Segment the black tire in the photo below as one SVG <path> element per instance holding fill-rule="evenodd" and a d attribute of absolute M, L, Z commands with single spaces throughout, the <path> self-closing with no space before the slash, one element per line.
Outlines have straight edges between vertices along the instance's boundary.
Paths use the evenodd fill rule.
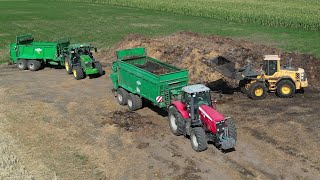
<path fill-rule="evenodd" d="M 131 93 L 129 93 L 127 104 L 127 105 L 129 109 L 129 110 L 134 111 L 141 108 L 142 106 L 142 99 L 137 95 L 135 95 Z"/>
<path fill-rule="evenodd" d="M 105 73 L 104 72 L 103 68 L 100 62 L 94 62 L 95 68 L 96 68 L 98 69 L 98 73 L 100 77 L 101 76 Z"/>
<path fill-rule="evenodd" d="M 81 66 L 74 66 L 73 69 L 73 74 L 75 79 L 78 80 L 83 79 L 85 76 Z"/>
<path fill-rule="evenodd" d="M 293 97 L 293 96 L 295 92 L 295 85 L 289 80 L 281 80 L 277 85 L 277 91 L 276 91 L 278 96 L 282 98 L 288 98 Z"/>
<path fill-rule="evenodd" d="M 67 74 L 69 74 L 69 75 L 73 73 L 71 59 L 70 61 L 69 57 L 65 57 L 65 63 L 64 64 Z"/>
<path fill-rule="evenodd" d="M 22 60 L 18 60 L 16 64 L 18 69 L 21 70 L 26 70 L 27 68 L 27 61 L 23 59 Z"/>
<path fill-rule="evenodd" d="M 240 91 L 245 94 L 248 94 L 249 92 L 249 90 L 245 87 L 248 82 L 248 80 L 240 80 L 239 85 Z"/>
<path fill-rule="evenodd" d="M 226 124 L 228 128 L 228 136 L 232 138 L 236 141 L 237 141 L 237 130 L 234 122 L 233 119 L 230 118 L 226 120 Z"/>
<path fill-rule="evenodd" d="M 191 131 L 190 138 L 192 147 L 196 152 L 200 152 L 206 150 L 208 145 L 207 140 L 207 138 L 204 129 L 201 127 L 193 127 Z"/>
<path fill-rule="evenodd" d="M 254 83 L 250 86 L 249 93 L 249 97 L 255 100 L 260 100 L 265 98 L 267 94 L 267 88 L 264 83 L 260 82 L 256 82 Z"/>
<path fill-rule="evenodd" d="M 126 105 L 128 100 L 129 93 L 125 90 L 122 88 L 118 88 L 117 93 L 117 100 L 120 105 Z"/>
<path fill-rule="evenodd" d="M 174 106 L 170 106 L 169 109 L 168 114 L 168 118 L 169 124 L 171 131 L 174 135 L 179 136 L 185 134 L 185 123 L 183 118 L 180 112 Z"/>
<path fill-rule="evenodd" d="M 27 66 L 30 71 L 36 71 L 40 69 L 41 67 L 41 62 L 36 60 L 30 60 L 27 62 Z"/>

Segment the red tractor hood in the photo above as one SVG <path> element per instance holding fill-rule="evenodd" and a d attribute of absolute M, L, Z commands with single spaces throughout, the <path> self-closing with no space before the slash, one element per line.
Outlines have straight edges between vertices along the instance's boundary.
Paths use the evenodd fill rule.
<path fill-rule="evenodd" d="M 215 123 L 220 121 L 225 120 L 225 117 L 220 113 L 211 107 L 207 105 L 201 105 L 199 108 L 199 110 L 200 114 L 204 116 L 205 118 L 206 119 L 210 121 Z"/>

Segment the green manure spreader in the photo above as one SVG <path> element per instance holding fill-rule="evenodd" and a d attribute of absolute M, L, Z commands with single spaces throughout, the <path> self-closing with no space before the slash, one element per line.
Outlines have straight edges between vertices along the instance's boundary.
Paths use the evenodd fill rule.
<path fill-rule="evenodd" d="M 147 56 L 144 48 L 136 48 L 117 51 L 117 60 L 113 62 L 110 77 L 112 81 L 115 94 L 120 105 L 127 105 L 130 110 L 136 110 L 142 108 L 143 100 L 149 100 L 153 105 L 168 111 L 168 120 L 171 131 L 175 136 L 183 135 L 190 138 L 191 144 L 193 149 L 198 152 L 206 150 L 209 142 L 211 142 L 217 147 L 223 150 L 226 150 L 234 148 L 237 138 L 236 126 L 232 118 L 223 115 L 216 110 L 214 101 L 211 97 L 209 88 L 202 84 L 188 85 L 188 70 L 169 65 L 158 60 Z"/>
<path fill-rule="evenodd" d="M 10 56 L 14 64 L 21 70 L 27 70 L 36 71 L 48 64 L 60 66 L 64 66 L 68 74 L 73 74 L 75 79 L 79 80 L 85 78 L 87 75 L 91 77 L 97 77 L 103 75 L 104 72 L 101 63 L 94 58 L 92 53 L 93 49 L 97 53 L 97 49 L 90 44 L 70 44 L 70 39 L 66 38 L 58 40 L 55 42 L 36 42 L 30 33 L 29 35 L 20 36 L 16 37 L 16 42 L 10 45 Z"/>
<path fill-rule="evenodd" d="M 70 40 L 66 38 L 58 40 L 55 42 L 36 42 L 30 33 L 29 35 L 20 36 L 16 37 L 16 42 L 11 44 L 10 45 L 10 56 L 14 64 L 17 64 L 18 69 L 22 70 L 26 70 L 28 69 L 32 71 L 37 71 L 43 67 L 47 64 L 56 65 L 64 65 L 64 55 L 66 48 L 70 45 Z"/>

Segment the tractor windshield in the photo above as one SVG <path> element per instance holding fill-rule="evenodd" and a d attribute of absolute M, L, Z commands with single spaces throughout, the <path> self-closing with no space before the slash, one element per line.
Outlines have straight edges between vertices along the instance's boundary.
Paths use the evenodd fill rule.
<path fill-rule="evenodd" d="M 194 100 L 195 104 L 200 106 L 201 105 L 205 104 L 211 106 L 212 106 L 212 103 L 210 93 L 209 91 L 205 91 L 203 92 L 197 93 Z"/>

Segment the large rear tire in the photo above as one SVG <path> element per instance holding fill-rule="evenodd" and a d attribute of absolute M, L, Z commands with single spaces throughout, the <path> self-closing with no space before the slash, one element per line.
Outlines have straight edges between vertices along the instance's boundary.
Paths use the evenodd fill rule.
<path fill-rule="evenodd" d="M 65 59 L 65 63 L 64 64 L 67 74 L 69 74 L 69 75 L 73 73 L 72 66 L 72 64 L 69 58 L 67 56 Z"/>
<path fill-rule="evenodd" d="M 260 82 L 256 82 L 252 84 L 249 90 L 249 97 L 255 100 L 260 100 L 265 98 L 267 94 L 267 88 L 264 83 Z"/>
<path fill-rule="evenodd" d="M 142 99 L 137 95 L 130 93 L 129 94 L 127 104 L 129 110 L 134 111 L 140 109 L 142 106 Z"/>
<path fill-rule="evenodd" d="M 27 64 L 28 69 L 31 71 L 36 71 L 40 69 L 41 67 L 41 62 L 36 60 L 29 60 Z"/>
<path fill-rule="evenodd" d="M 295 85 L 289 80 L 281 80 L 277 85 L 277 95 L 282 98 L 288 98 L 293 97 L 293 95 L 295 92 Z"/>
<path fill-rule="evenodd" d="M 207 138 L 204 129 L 201 127 L 193 127 L 191 131 L 190 138 L 192 147 L 195 151 L 200 152 L 206 150 L 208 145 L 207 140 Z"/>
<path fill-rule="evenodd" d="M 125 90 L 122 88 L 118 88 L 117 93 L 117 100 L 120 105 L 126 105 L 128 100 L 129 93 Z"/>
<path fill-rule="evenodd" d="M 78 80 L 83 79 L 85 76 L 81 66 L 74 66 L 73 69 L 73 74 L 75 79 Z"/>
<path fill-rule="evenodd" d="M 181 114 L 180 113 L 176 108 L 177 107 L 172 106 L 168 108 L 170 109 L 169 110 L 168 115 L 169 124 L 171 131 L 174 135 L 179 136 L 184 134 L 185 124 Z"/>

